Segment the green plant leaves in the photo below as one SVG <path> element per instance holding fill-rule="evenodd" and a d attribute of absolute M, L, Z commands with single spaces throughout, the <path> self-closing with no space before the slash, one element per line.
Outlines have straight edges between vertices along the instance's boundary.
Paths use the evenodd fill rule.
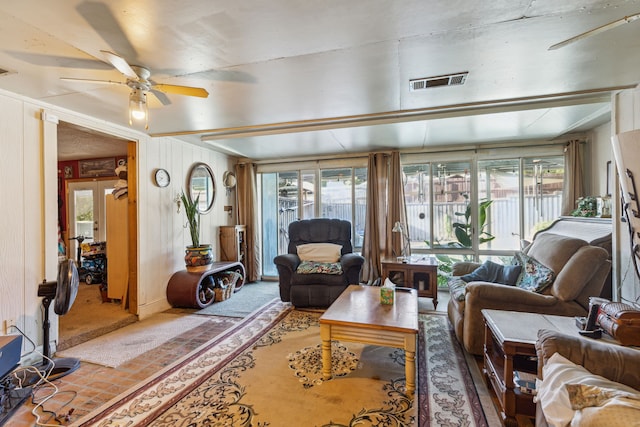
<path fill-rule="evenodd" d="M 200 224 L 200 213 L 197 208 L 199 201 L 199 193 L 195 200 L 191 201 L 185 194 L 185 193 L 181 191 L 180 198 L 184 207 L 185 213 L 187 217 L 187 224 L 190 230 L 192 245 L 195 247 L 199 246 Z"/>

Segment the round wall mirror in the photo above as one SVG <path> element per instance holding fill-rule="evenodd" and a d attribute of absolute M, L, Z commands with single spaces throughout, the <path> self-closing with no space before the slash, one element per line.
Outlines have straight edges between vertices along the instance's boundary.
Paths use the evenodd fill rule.
<path fill-rule="evenodd" d="M 192 202 L 198 198 L 198 203 L 197 210 L 202 214 L 208 213 L 212 209 L 216 194 L 215 181 L 213 172 L 207 164 L 199 162 L 193 164 L 188 175 L 187 182 L 187 195 Z"/>

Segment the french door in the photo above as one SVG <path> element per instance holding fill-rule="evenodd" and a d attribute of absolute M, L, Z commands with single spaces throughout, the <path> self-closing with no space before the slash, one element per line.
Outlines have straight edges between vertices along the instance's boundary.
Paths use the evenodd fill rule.
<path fill-rule="evenodd" d="M 68 182 L 67 186 L 68 222 L 69 238 L 80 236 L 84 237 L 85 241 L 92 242 L 104 241 L 106 238 L 106 224 L 105 217 L 106 195 L 111 193 L 117 181 L 118 180 L 93 180 L 89 181 Z M 70 239 L 67 243 L 69 249 L 67 255 L 69 257 L 75 259 L 77 253 L 78 241 Z"/>

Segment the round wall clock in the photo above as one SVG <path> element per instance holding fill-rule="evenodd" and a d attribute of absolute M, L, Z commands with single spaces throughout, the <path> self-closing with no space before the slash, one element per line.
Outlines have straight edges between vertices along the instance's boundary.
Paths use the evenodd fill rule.
<path fill-rule="evenodd" d="M 170 176 L 168 172 L 164 169 L 160 168 L 161 169 L 156 169 L 154 176 L 155 184 L 160 187 L 166 187 L 169 185 L 170 181 Z"/>

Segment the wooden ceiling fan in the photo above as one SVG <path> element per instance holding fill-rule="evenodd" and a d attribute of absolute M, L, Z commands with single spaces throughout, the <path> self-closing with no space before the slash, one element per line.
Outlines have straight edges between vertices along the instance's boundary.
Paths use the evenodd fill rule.
<path fill-rule="evenodd" d="M 609 30 L 627 23 L 630 23 L 639 19 L 640 17 L 640 13 L 630 15 L 603 25 L 585 32 L 561 42 L 553 45 L 548 48 L 548 50 L 555 50 L 578 41 L 583 39 Z"/>

